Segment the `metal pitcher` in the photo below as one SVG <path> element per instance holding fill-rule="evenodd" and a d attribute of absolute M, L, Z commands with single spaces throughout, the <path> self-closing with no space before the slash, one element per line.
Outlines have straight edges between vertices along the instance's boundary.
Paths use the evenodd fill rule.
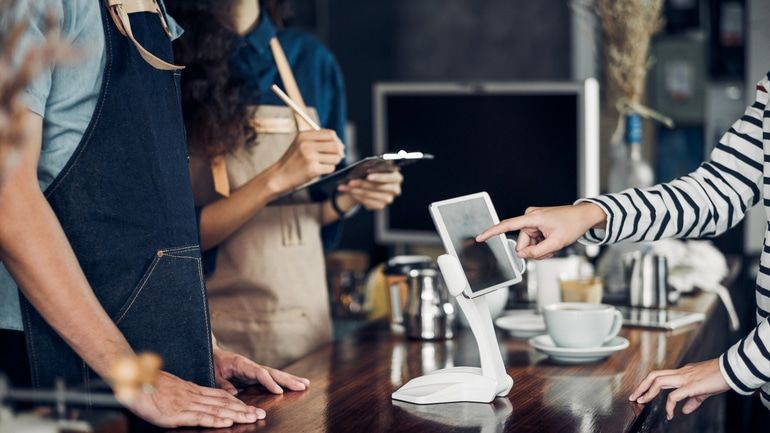
<path fill-rule="evenodd" d="M 667 261 L 665 256 L 643 251 L 635 251 L 624 255 L 624 264 L 629 291 L 630 305 L 634 307 L 655 308 L 665 308 L 668 304 L 667 267 Z"/>
<path fill-rule="evenodd" d="M 407 337 L 416 339 L 427 340 L 449 339 L 453 337 L 454 307 L 449 303 L 446 291 L 441 283 L 439 272 L 434 268 L 412 269 L 408 275 L 408 287 L 406 305 L 403 312 L 403 323 Z"/>
<path fill-rule="evenodd" d="M 404 326 L 403 311 L 405 307 L 409 288 L 409 271 L 416 269 L 434 268 L 433 258 L 427 256 L 413 255 L 403 255 L 394 257 L 387 262 L 384 271 L 388 288 L 390 310 L 391 330 L 395 333 L 400 334 L 404 334 Z"/>

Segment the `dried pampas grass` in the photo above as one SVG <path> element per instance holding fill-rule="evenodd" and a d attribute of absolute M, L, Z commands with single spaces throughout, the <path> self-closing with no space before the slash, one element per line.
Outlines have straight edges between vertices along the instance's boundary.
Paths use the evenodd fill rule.
<path fill-rule="evenodd" d="M 27 27 L 28 17 L 23 18 L 6 28 L 0 29 L 0 175 L 2 173 L 10 154 L 25 141 L 27 131 L 21 121 L 22 116 L 26 109 L 21 99 L 21 94 L 23 90 L 44 68 L 75 55 L 69 45 L 61 41 L 57 20 L 51 15 L 46 17 L 47 34 L 45 44 L 28 50 L 19 57 L 16 52 L 19 42 Z M 0 11 L 11 11 L 16 5 L 15 0 L 0 0 Z"/>
<path fill-rule="evenodd" d="M 652 36 L 661 30 L 663 26 L 662 12 L 663 0 L 595 0 L 594 8 L 600 23 L 604 40 L 606 69 L 607 76 L 616 85 L 627 102 L 632 105 L 641 104 L 645 90 L 646 77 L 649 66 L 649 49 Z"/>

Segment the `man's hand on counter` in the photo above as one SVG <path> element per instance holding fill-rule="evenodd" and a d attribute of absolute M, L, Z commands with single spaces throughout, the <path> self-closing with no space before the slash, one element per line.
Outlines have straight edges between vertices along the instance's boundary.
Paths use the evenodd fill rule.
<path fill-rule="evenodd" d="M 719 365 L 719 358 L 694 364 L 690 364 L 678 369 L 653 371 L 643 380 L 630 396 L 629 400 L 642 404 L 650 402 L 663 390 L 676 388 L 668 396 L 666 405 L 667 419 L 672 420 L 678 402 L 686 399 L 682 411 L 683 415 L 693 413 L 708 397 L 730 390 L 729 386 L 723 377 Z"/>
<path fill-rule="evenodd" d="M 152 392 L 140 393 L 132 402 L 125 404 L 136 415 L 160 427 L 171 428 L 186 426 L 193 427 L 197 426 L 218 428 L 231 426 L 235 423 L 253 423 L 265 416 L 265 411 L 247 405 L 224 390 L 200 386 L 165 372 L 160 372 L 155 382 Z"/>
<path fill-rule="evenodd" d="M 214 345 L 214 364 L 215 380 L 218 387 L 232 394 L 237 394 L 238 390 L 232 381 L 246 385 L 252 385 L 259 384 L 263 386 L 269 391 L 275 394 L 281 394 L 285 388 L 292 391 L 305 391 L 311 383 L 308 379 L 295 376 L 283 371 L 260 365 L 241 355 L 223 350 Z M 261 417 L 264 418 L 264 410 Z"/>

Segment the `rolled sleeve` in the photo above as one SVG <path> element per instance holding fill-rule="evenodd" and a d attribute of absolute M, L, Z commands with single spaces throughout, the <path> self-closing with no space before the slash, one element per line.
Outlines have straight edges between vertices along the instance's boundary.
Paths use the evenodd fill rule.
<path fill-rule="evenodd" d="M 614 234 L 614 226 L 616 218 L 614 219 L 613 208 L 600 197 L 579 199 L 573 204 L 586 203 L 591 203 L 599 206 L 605 214 L 606 218 L 606 224 L 605 229 L 600 229 L 592 228 L 582 236 L 579 240 L 580 243 L 586 245 L 605 245 L 609 243 Z"/>
<path fill-rule="evenodd" d="M 37 91 L 36 87 L 36 83 L 32 83 L 29 87 L 24 90 L 21 95 L 21 101 L 27 109 L 45 118 L 47 95 Z M 39 76 L 35 81 L 38 82 L 45 79 L 43 76 Z M 47 78 L 50 80 L 50 73 Z"/>

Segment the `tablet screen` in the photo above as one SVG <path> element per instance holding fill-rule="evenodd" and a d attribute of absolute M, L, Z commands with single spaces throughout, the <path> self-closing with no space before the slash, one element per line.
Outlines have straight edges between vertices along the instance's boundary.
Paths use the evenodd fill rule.
<path fill-rule="evenodd" d="M 504 238 L 500 236 L 496 236 L 482 243 L 477 243 L 474 238 L 495 223 L 484 197 L 479 197 L 452 203 L 437 205 L 437 211 L 441 216 L 450 240 L 465 273 L 472 291 L 476 292 L 508 282 L 517 278 L 517 274 L 507 254 L 507 247 Z"/>

